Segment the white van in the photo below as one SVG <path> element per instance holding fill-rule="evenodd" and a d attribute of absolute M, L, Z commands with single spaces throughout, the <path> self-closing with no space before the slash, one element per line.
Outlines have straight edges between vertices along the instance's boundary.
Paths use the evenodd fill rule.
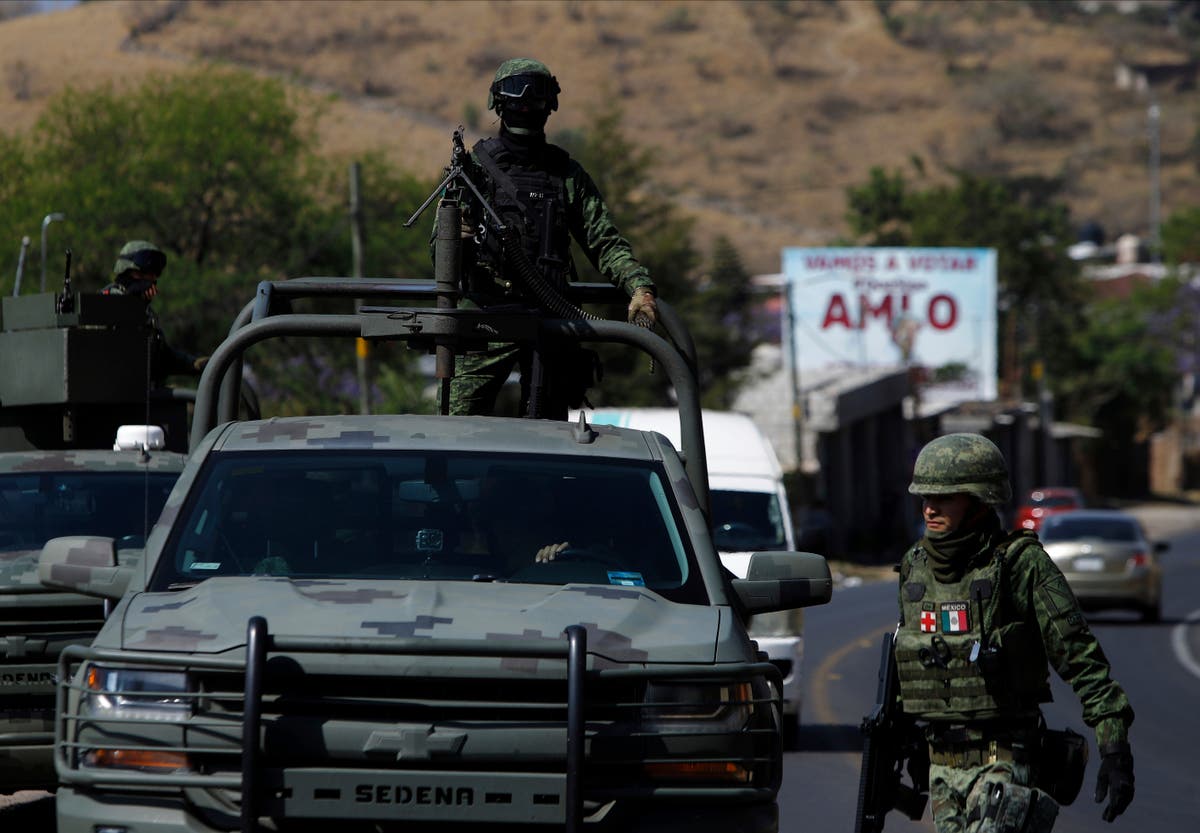
<path fill-rule="evenodd" d="M 739 577 L 744 578 L 751 553 L 757 551 L 797 549 L 780 464 L 767 438 L 746 414 L 706 410 L 702 414 L 711 496 L 713 537 L 726 568 Z M 784 738 L 794 742 L 801 709 L 801 677 L 803 612 L 799 609 L 756 616 L 749 623 L 749 632 L 769 658 L 782 671 L 784 683 Z M 586 413 L 589 422 L 658 432 L 668 438 L 677 449 L 680 445 L 679 417 L 675 409 L 657 408 L 600 409 Z"/>

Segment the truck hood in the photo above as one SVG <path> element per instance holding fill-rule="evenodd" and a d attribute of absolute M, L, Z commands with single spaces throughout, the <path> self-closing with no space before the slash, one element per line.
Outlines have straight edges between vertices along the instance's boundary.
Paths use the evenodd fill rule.
<path fill-rule="evenodd" d="M 120 632 L 120 648 L 134 651 L 216 653 L 244 647 L 249 617 L 264 616 L 272 636 L 328 638 L 406 637 L 465 640 L 506 639 L 558 640 L 567 625 L 583 624 L 588 631 L 588 653 L 619 663 L 642 663 L 652 656 L 657 663 L 711 663 L 715 660 L 720 622 L 719 608 L 673 603 L 644 588 L 577 584 L 561 586 L 450 581 L 399 581 L 297 580 L 275 577 L 212 578 L 186 590 L 168 593 L 137 593 L 126 599 Z"/>
<path fill-rule="evenodd" d="M 54 592 L 41 585 L 38 575 L 38 559 L 41 548 L 34 550 L 17 550 L 0 554 L 0 592 L 18 587 L 27 592 Z"/>

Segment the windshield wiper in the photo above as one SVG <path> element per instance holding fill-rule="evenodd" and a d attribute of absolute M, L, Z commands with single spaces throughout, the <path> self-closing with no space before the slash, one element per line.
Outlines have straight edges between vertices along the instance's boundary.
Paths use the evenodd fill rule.
<path fill-rule="evenodd" d="M 189 582 L 178 582 L 169 584 L 166 591 L 175 591 L 187 589 L 195 586 L 200 582 L 194 581 Z"/>

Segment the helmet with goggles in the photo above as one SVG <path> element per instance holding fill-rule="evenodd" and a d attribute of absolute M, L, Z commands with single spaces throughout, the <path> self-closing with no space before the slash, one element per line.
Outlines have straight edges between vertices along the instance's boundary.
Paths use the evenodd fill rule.
<path fill-rule="evenodd" d="M 126 273 L 135 270 L 157 276 L 162 274 L 167 260 L 165 253 L 152 242 L 137 240 L 128 242 L 121 248 L 113 270 L 114 275 L 120 277 Z"/>
<path fill-rule="evenodd" d="M 513 58 L 502 63 L 496 73 L 489 91 L 487 106 L 502 115 L 506 105 L 519 103 L 554 112 L 558 107 L 559 84 L 545 64 L 531 58 Z"/>

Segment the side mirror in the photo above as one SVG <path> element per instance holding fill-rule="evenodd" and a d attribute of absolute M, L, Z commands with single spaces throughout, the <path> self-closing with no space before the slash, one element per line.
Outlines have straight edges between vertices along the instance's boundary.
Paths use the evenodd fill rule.
<path fill-rule="evenodd" d="M 747 613 L 752 615 L 824 604 L 830 601 L 832 594 L 832 578 L 826 559 L 818 554 L 795 552 L 759 552 L 751 555 L 745 579 L 732 579 L 732 586 Z"/>
<path fill-rule="evenodd" d="M 113 538 L 83 536 L 68 536 L 49 540 L 44 545 L 38 561 L 39 580 L 46 586 L 109 599 L 120 599 L 126 590 L 132 571 L 132 567 L 118 564 L 115 543 Z"/>
<path fill-rule="evenodd" d="M 1154 551 L 1157 553 L 1162 553 L 1167 551 L 1171 548 L 1169 542 L 1165 541 L 1158 541 L 1154 543 Z"/>

